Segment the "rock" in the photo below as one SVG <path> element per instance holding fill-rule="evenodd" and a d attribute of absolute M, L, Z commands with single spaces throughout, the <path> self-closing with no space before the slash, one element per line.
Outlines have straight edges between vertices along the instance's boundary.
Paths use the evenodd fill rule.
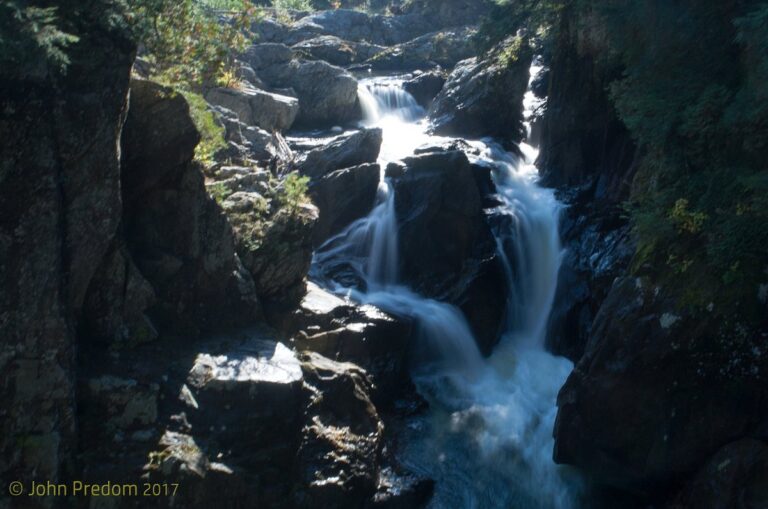
<path fill-rule="evenodd" d="M 678 502 L 681 507 L 708 509 L 727 508 L 756 509 L 768 506 L 768 448 L 764 442 L 752 439 L 744 439 L 725 446 L 714 455 L 683 490 Z"/>
<path fill-rule="evenodd" d="M 284 331 L 293 337 L 293 343 L 298 349 L 312 351 L 334 360 L 354 363 L 366 370 L 376 385 L 371 394 L 377 405 L 387 406 L 411 388 L 410 380 L 407 370 L 407 357 L 411 333 L 411 322 L 405 319 L 393 317 L 370 305 L 359 305 L 326 292 L 313 283 L 309 283 L 307 292 L 297 310 L 284 318 Z"/>
<path fill-rule="evenodd" d="M 267 42 L 250 46 L 245 52 L 242 57 L 244 61 L 248 63 L 257 74 L 260 72 L 267 72 L 271 67 L 287 64 L 293 59 L 293 52 L 291 48 L 283 44 Z"/>
<path fill-rule="evenodd" d="M 357 97 L 357 80 L 345 70 L 322 61 L 304 61 L 294 60 L 286 64 L 274 65 L 259 72 L 262 78 L 274 87 L 289 87 L 294 90 L 300 104 L 300 111 L 296 124 L 306 127 L 325 127 L 341 124 L 358 119 L 360 115 Z"/>
<path fill-rule="evenodd" d="M 269 131 L 281 132 L 290 128 L 299 113 L 299 102 L 295 98 L 271 93 L 248 86 L 244 86 L 238 89 L 220 87 L 209 90 L 205 95 L 206 100 L 211 104 L 229 109 L 235 112 L 241 122 L 249 126 L 257 126 Z"/>
<path fill-rule="evenodd" d="M 628 267 L 635 250 L 630 227 L 622 216 L 621 207 L 605 203 L 594 196 L 594 186 L 587 185 L 567 193 L 560 193 L 559 199 L 567 204 L 560 231 L 565 249 L 565 254 L 561 265 L 555 299 L 547 328 L 547 347 L 552 352 L 577 362 L 583 353 L 589 339 L 595 315 L 608 294 L 615 279 L 623 275 Z"/>
<path fill-rule="evenodd" d="M 424 154 L 404 159 L 402 168 L 392 164 L 386 169 L 395 190 L 395 206 L 399 227 L 399 241 L 400 274 L 401 280 L 423 295 L 457 304 L 465 313 L 483 351 L 488 354 L 498 339 L 506 301 L 506 291 L 502 266 L 497 258 L 495 241 L 485 218 L 482 203 L 469 161 L 463 152 L 454 150 Z"/>
<path fill-rule="evenodd" d="M 335 171 L 313 181 L 309 192 L 314 204 L 318 207 L 320 214 L 318 223 L 313 236 L 313 244 L 318 247 L 326 240 L 354 221 L 367 215 L 373 208 L 378 190 L 381 170 L 379 164 L 365 164 Z"/>
<path fill-rule="evenodd" d="M 270 458 L 271 470 L 290 469 L 298 443 L 303 406 L 302 391 L 303 376 L 300 364 L 293 352 L 282 344 L 265 339 L 253 338 L 235 344 L 222 351 L 203 352 L 198 355 L 188 375 L 187 383 L 195 404 L 187 404 L 187 414 L 192 427 L 204 438 L 211 431 L 222 449 L 240 449 L 232 454 L 245 455 L 257 451 Z"/>
<path fill-rule="evenodd" d="M 441 71 L 429 71 L 421 74 L 403 83 L 403 89 L 412 95 L 422 107 L 429 108 L 433 100 L 439 93 L 442 89 L 446 81 L 446 78 Z"/>
<path fill-rule="evenodd" d="M 424 17 L 417 15 L 395 16 L 387 16 L 371 14 L 361 11 L 346 9 L 336 9 L 317 12 L 301 19 L 296 22 L 286 31 L 281 34 L 275 33 L 273 41 L 291 45 L 323 35 L 335 36 L 345 40 L 354 41 L 364 41 L 372 44 L 388 46 L 405 42 L 435 29 Z"/>
<path fill-rule="evenodd" d="M 309 152 L 304 158 L 297 163 L 298 169 L 301 173 L 315 179 L 322 177 L 333 171 L 367 163 L 375 163 L 378 158 L 384 133 L 378 127 L 370 129 L 363 129 L 350 135 L 341 135 L 322 146 Z"/>
<path fill-rule="evenodd" d="M 293 153 L 280 132 L 268 132 L 256 126 L 249 126 L 241 122 L 235 113 L 223 107 L 213 107 L 225 129 L 225 140 L 233 142 L 239 147 L 232 158 L 243 157 L 252 158 L 256 161 L 279 161 L 285 163 L 293 159 Z"/>
<path fill-rule="evenodd" d="M 383 46 L 361 42 L 347 41 L 331 35 L 327 35 L 317 37 L 297 43 L 291 48 L 297 53 L 307 58 L 325 61 L 333 65 L 340 66 L 347 66 L 356 63 L 364 62 L 385 49 Z"/>
<path fill-rule="evenodd" d="M 470 58 L 476 54 L 476 50 L 467 41 L 472 39 L 477 33 L 475 28 L 468 27 L 460 29 L 441 31 L 423 35 L 410 41 L 384 49 L 373 56 L 366 62 L 372 69 L 381 71 L 408 70 L 426 67 L 436 67 L 441 66 L 452 68 L 457 62 Z"/>
<path fill-rule="evenodd" d="M 191 160 L 199 136 L 189 116 L 187 104 L 181 95 L 148 81 L 134 80 L 131 85 L 131 107 L 122 136 L 122 184 L 126 245 L 140 271 L 155 289 L 159 301 L 147 312 L 160 329 L 168 328 L 178 333 L 186 331 L 192 334 L 213 328 L 248 323 L 261 317 L 261 312 L 253 282 L 236 255 L 232 231 L 222 211 L 205 190 L 201 168 Z"/>
<path fill-rule="evenodd" d="M 84 426 L 81 432 L 89 442 L 95 440 L 115 441 L 115 437 L 128 435 L 132 432 L 143 430 L 155 424 L 158 416 L 158 402 L 159 386 L 155 384 L 142 384 L 134 380 L 107 375 L 87 379 L 83 389 L 85 393 L 82 397 L 81 422 Z"/>
<path fill-rule="evenodd" d="M 654 490 L 684 476 L 690 475 L 721 447 L 764 428 L 768 422 L 768 412 L 762 403 L 767 395 L 764 375 L 768 369 L 764 338 L 735 338 L 719 335 L 720 317 L 692 316 L 676 309 L 663 288 L 650 286 L 642 279 L 618 278 L 598 312 L 585 353 L 561 390 L 557 400 L 559 409 L 554 432 L 556 462 L 576 465 L 599 483 L 638 490 Z"/>
<path fill-rule="evenodd" d="M 122 347 L 131 346 L 155 339 L 158 333 L 145 311 L 156 302 L 156 296 L 153 288 L 137 268 L 124 244 L 115 245 L 102 261 L 94 276 L 85 301 L 81 328 L 87 341 L 105 343 L 113 347 Z"/>
<path fill-rule="evenodd" d="M 524 136 L 522 121 L 522 100 L 528 85 L 531 52 L 526 43 L 515 37 L 498 44 L 485 59 L 473 58 L 460 62 L 451 74 L 442 90 L 435 99 L 428 114 L 434 134 L 461 136 L 476 138 L 488 136 L 497 137 L 508 145 L 519 142 Z"/>
<path fill-rule="evenodd" d="M 48 64 L 34 43 L 27 58 L 16 52 L 3 66 L 0 88 L 0 222 L 0 335 L 0 393 L 3 403 L 0 413 L 0 479 L 29 483 L 32 479 L 59 482 L 65 467 L 74 464 L 76 449 L 75 377 L 76 327 L 93 277 L 113 243 L 121 218 L 119 152 L 117 140 L 126 112 L 128 83 L 136 48 L 129 34 L 116 24 L 99 24 L 98 15 L 77 15 L 78 9 L 63 9 L 57 12 L 56 26 L 66 26 L 66 32 L 78 37 L 78 42 L 65 48 L 69 63 L 65 76 Z M 8 27 L 22 27 L 10 18 Z M 0 504 L 12 503 L 5 496 Z"/>
<path fill-rule="evenodd" d="M 316 207 L 307 204 L 301 205 L 296 211 L 283 208 L 271 217 L 265 218 L 260 211 L 247 210 L 243 211 L 235 210 L 225 204 L 225 208 L 229 208 L 229 217 L 236 234 L 238 252 L 246 268 L 252 276 L 259 296 L 271 310 L 281 310 L 298 304 L 305 292 L 306 278 L 312 260 L 312 233 L 318 218 L 318 211 Z"/>
<path fill-rule="evenodd" d="M 315 353 L 308 353 L 301 356 L 306 385 L 311 394 L 307 411 L 307 420 L 298 454 L 301 487 L 296 495 L 297 505 L 301 507 L 325 507 L 329 508 L 360 507 L 365 501 L 373 496 L 376 490 L 384 427 L 369 396 L 373 388 L 366 373 L 353 364 L 335 362 Z"/>

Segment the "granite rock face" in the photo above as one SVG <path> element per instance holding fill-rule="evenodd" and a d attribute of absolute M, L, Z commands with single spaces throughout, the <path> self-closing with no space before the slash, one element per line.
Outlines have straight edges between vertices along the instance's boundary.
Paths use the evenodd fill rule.
<path fill-rule="evenodd" d="M 89 285 L 116 234 L 121 217 L 119 155 L 117 142 L 124 120 L 128 82 L 135 49 L 127 34 L 114 27 L 103 26 L 99 8 L 84 14 L 70 30 L 81 39 L 69 49 L 69 72 L 63 76 L 38 59 L 4 67 L 0 86 L 0 170 L 0 287 L 0 335 L 3 339 L 0 354 L 0 396 L 4 402 L 0 414 L 0 482 L 7 486 L 11 480 L 49 479 L 53 482 L 73 473 L 75 446 L 75 388 L 74 373 L 77 320 L 84 306 Z"/>

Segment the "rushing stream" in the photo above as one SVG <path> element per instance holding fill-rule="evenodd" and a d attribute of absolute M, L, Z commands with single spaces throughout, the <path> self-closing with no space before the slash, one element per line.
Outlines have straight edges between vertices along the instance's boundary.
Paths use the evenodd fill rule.
<path fill-rule="evenodd" d="M 524 143 L 520 147 L 523 157 L 508 153 L 491 140 L 471 141 L 478 154 L 469 157 L 493 167 L 493 178 L 504 205 L 497 212 L 509 216 L 499 224 L 509 225 L 507 231 L 494 231 L 510 290 L 504 335 L 492 355 L 484 359 L 462 313 L 454 306 L 425 298 L 398 283 L 398 240 L 393 191 L 383 176 L 374 210 L 323 245 L 314 256 L 315 268 L 343 259 L 366 284 L 367 292 L 351 289 L 338 282 L 322 281 L 329 289 L 396 314 L 414 317 L 418 332 L 414 355 L 414 382 L 430 405 L 429 411 L 404 425 L 400 460 L 412 470 L 438 481 L 430 508 L 576 508 L 581 485 L 574 473 L 552 462 L 552 432 L 556 410 L 556 395 L 573 366 L 568 360 L 552 356 L 544 350 L 545 328 L 552 304 L 562 252 L 558 232 L 559 205 L 551 191 L 537 186 L 536 149 Z M 365 125 L 383 128 L 384 137 L 380 158 L 382 165 L 411 155 L 418 146 L 447 140 L 426 134 L 425 112 L 394 78 L 377 78 L 361 81 L 359 94 L 366 116 Z M 536 104 L 532 93 L 527 93 L 524 104 L 527 118 Z"/>

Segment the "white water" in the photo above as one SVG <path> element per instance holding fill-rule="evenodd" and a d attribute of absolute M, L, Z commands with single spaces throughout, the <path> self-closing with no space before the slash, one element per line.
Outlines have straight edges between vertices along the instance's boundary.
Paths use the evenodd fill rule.
<path fill-rule="evenodd" d="M 508 279 L 507 322 L 502 340 L 489 359 L 482 358 L 465 318 L 456 307 L 419 296 L 397 282 L 397 229 L 393 191 L 382 176 L 377 204 L 369 216 L 354 223 L 319 249 L 314 261 L 317 268 L 341 260 L 353 269 L 366 291 L 350 289 L 331 281 L 326 283 L 333 291 L 346 293 L 358 301 L 374 304 L 392 313 L 414 317 L 419 331 L 413 354 L 415 383 L 431 406 L 427 415 L 411 420 L 403 431 L 406 443 L 400 459 L 413 470 L 438 481 L 430 508 L 576 508 L 580 483 L 570 471 L 552 462 L 553 435 L 557 393 L 573 367 L 569 361 L 547 354 L 543 345 L 562 255 L 557 224 L 559 205 L 551 191 L 537 186 L 536 149 L 523 143 L 521 160 L 490 140 L 470 142 L 480 153 L 471 158 L 493 166 L 493 177 L 503 205 L 497 212 L 506 216 L 494 233 Z M 365 125 L 381 127 L 385 131 L 380 160 L 381 166 L 412 154 L 419 146 L 445 140 L 427 134 L 423 111 L 395 79 L 382 79 L 362 81 L 358 94 L 366 115 Z M 528 93 L 523 104 L 528 118 L 536 104 L 533 94 Z"/>

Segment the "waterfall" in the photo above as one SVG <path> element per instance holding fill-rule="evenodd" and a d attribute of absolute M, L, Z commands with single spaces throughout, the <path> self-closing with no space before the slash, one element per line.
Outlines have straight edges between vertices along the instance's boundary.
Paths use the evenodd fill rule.
<path fill-rule="evenodd" d="M 322 282 L 333 291 L 346 294 L 356 301 L 373 304 L 394 314 L 414 318 L 418 337 L 413 352 L 413 378 L 420 392 L 430 402 L 430 412 L 407 423 L 401 433 L 405 437 L 401 460 L 412 469 L 438 481 L 430 507 L 500 508 L 504 507 L 569 509 L 576 506 L 580 482 L 570 470 L 552 463 L 553 432 L 557 393 L 573 367 L 570 361 L 547 354 L 543 345 L 562 255 L 558 230 L 559 205 L 551 191 L 537 186 L 536 150 L 525 143 L 521 145 L 522 158 L 508 153 L 491 140 L 470 141 L 477 150 L 470 158 L 489 166 L 501 200 L 494 233 L 510 290 L 505 334 L 490 358 L 482 358 L 464 315 L 454 306 L 420 296 L 398 283 L 397 223 L 393 188 L 382 175 L 376 206 L 368 216 L 357 221 L 319 248 L 312 263 L 319 268 L 342 262 L 354 272 L 360 288 L 354 289 L 332 280 Z M 446 140 L 426 134 L 425 112 L 403 88 L 401 79 L 376 78 L 361 81 L 358 94 L 365 114 L 364 125 L 380 127 L 384 131 L 380 162 L 382 166 L 411 155 L 418 146 Z M 525 94 L 526 121 L 536 106 L 533 95 Z M 534 65 L 531 80 L 538 70 Z"/>

